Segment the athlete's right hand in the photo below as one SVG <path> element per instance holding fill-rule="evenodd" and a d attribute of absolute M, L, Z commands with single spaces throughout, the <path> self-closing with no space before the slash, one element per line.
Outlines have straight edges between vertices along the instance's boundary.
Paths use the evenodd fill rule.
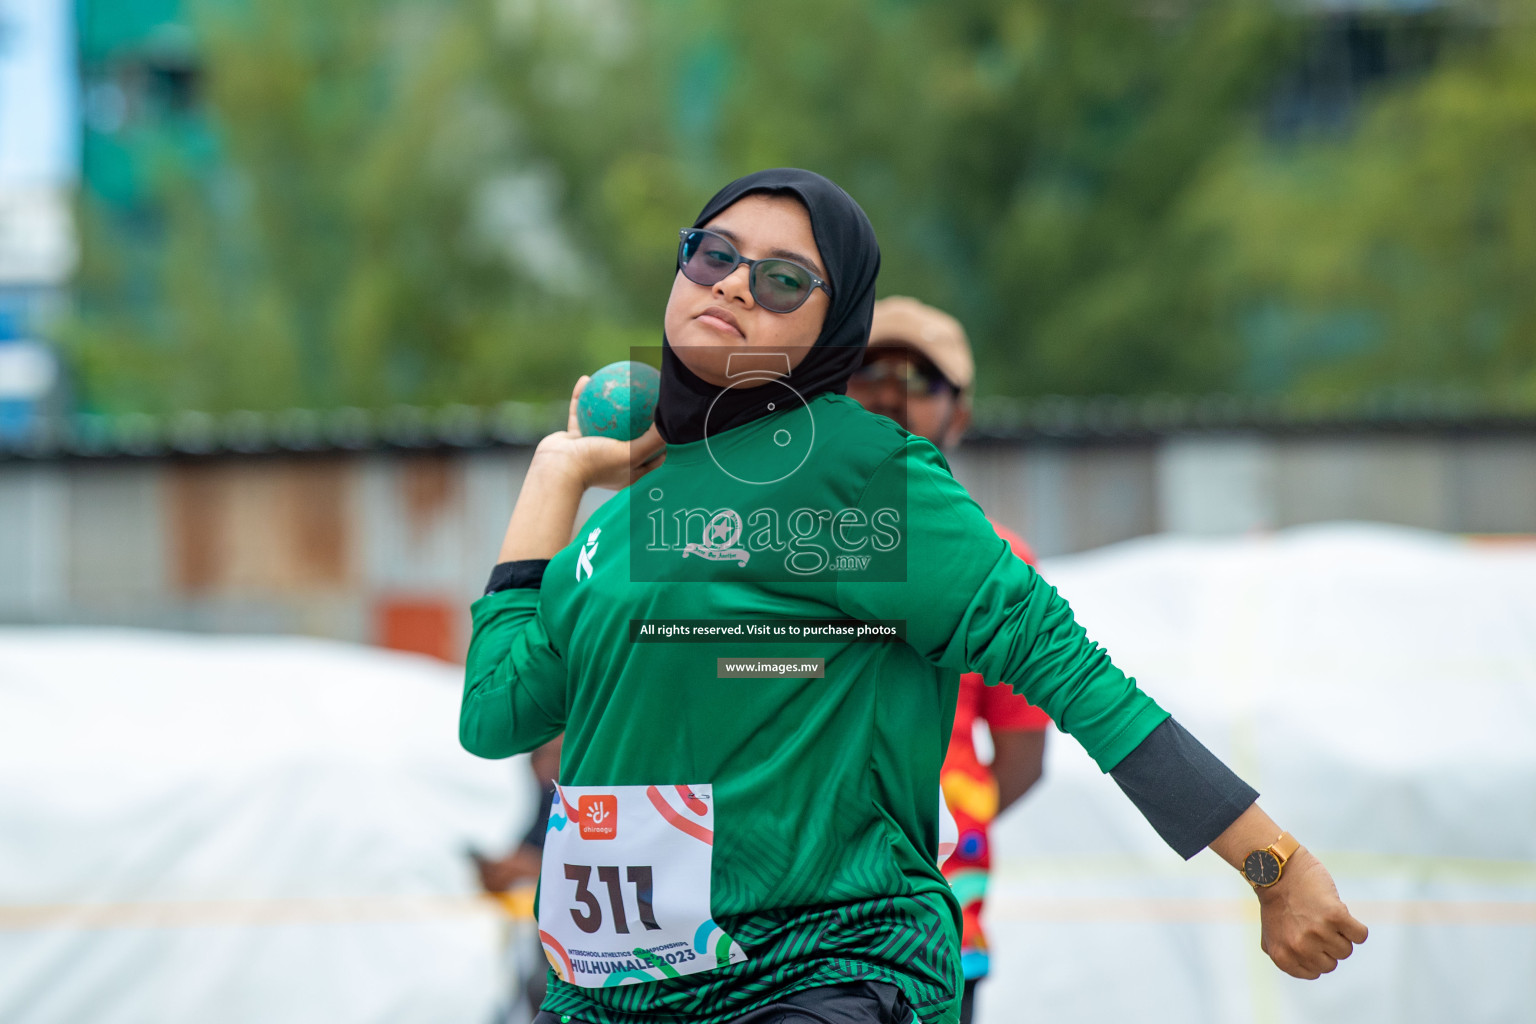
<path fill-rule="evenodd" d="M 584 374 L 575 384 L 570 402 L 567 429 L 547 435 L 537 447 L 534 459 L 557 464 L 584 488 L 594 486 L 617 490 L 629 485 L 665 462 L 665 445 L 654 424 L 641 436 L 628 442 L 606 437 L 581 435 L 578 422 L 578 398 L 589 377 Z"/>

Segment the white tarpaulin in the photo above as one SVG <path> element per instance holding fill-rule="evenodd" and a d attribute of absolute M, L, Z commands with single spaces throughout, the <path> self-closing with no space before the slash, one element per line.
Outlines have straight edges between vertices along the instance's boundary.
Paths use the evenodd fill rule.
<path fill-rule="evenodd" d="M 1389 527 L 1340 525 L 1233 540 L 1151 539 L 1045 562 L 1041 572 L 1071 601 L 1080 621 L 1147 690 L 1260 792 L 1263 808 L 1325 860 L 1351 909 L 1371 927 L 1371 938 L 1335 973 L 1311 983 L 1285 977 L 1259 952 L 1256 901 L 1236 873 L 1208 851 L 1183 864 L 1068 736 L 1051 734 L 1044 780 L 994 831 L 996 875 L 988 906 L 995 975 L 981 987 L 978 1020 L 1195 1024 L 1530 1024 L 1536 1020 L 1536 545 L 1471 541 Z"/>
<path fill-rule="evenodd" d="M 526 823 L 533 788 L 525 763 L 480 761 L 458 748 L 456 724 L 463 670 L 423 658 L 307 639 L 234 639 L 102 630 L 0 629 L 0 1019 L 10 1024 L 113 1024 L 487 1021 L 491 1007 L 505 998 L 499 916 L 479 898 L 465 845 L 500 851 Z"/>

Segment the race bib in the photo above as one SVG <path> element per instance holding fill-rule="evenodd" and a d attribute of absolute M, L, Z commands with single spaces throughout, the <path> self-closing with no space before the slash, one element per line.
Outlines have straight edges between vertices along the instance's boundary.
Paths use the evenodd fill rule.
<path fill-rule="evenodd" d="M 705 971 L 748 959 L 741 947 L 713 921 L 711 914 L 711 875 L 714 826 L 712 787 L 707 785 L 556 787 L 542 856 L 539 901 L 539 930 L 546 956 L 560 979 L 584 988 L 648 982 Z"/>

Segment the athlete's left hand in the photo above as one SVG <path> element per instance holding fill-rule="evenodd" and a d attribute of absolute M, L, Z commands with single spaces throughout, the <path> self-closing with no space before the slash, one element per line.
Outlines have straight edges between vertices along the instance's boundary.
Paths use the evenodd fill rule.
<path fill-rule="evenodd" d="M 1312 980 L 1332 971 L 1352 953 L 1354 945 L 1365 942 L 1368 934 L 1366 926 L 1351 915 L 1339 896 L 1331 876 L 1322 863 L 1302 846 L 1287 862 L 1281 879 L 1272 886 L 1256 889 L 1261 908 L 1261 948 L 1281 970 L 1297 978 Z"/>

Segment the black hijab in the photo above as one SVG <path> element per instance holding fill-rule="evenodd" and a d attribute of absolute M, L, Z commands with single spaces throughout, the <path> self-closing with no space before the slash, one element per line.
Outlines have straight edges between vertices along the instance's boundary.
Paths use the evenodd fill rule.
<path fill-rule="evenodd" d="M 844 394 L 849 377 L 861 364 L 869 335 L 880 256 L 873 229 L 861 208 L 845 191 L 825 177 L 807 170 L 784 168 L 757 172 L 727 184 L 706 205 L 692 226 L 700 228 L 744 196 L 754 193 L 791 194 L 808 209 L 814 237 L 828 277 L 831 299 L 822 329 L 810 351 L 785 381 L 794 391 L 775 388 L 779 410 L 801 404 L 793 395 L 808 400 L 820 393 Z M 767 415 L 764 401 L 749 388 L 725 389 L 702 380 L 685 366 L 664 335 L 660 389 L 655 420 L 662 438 L 670 443 L 691 443 L 704 438 L 706 414 L 713 435 Z"/>

